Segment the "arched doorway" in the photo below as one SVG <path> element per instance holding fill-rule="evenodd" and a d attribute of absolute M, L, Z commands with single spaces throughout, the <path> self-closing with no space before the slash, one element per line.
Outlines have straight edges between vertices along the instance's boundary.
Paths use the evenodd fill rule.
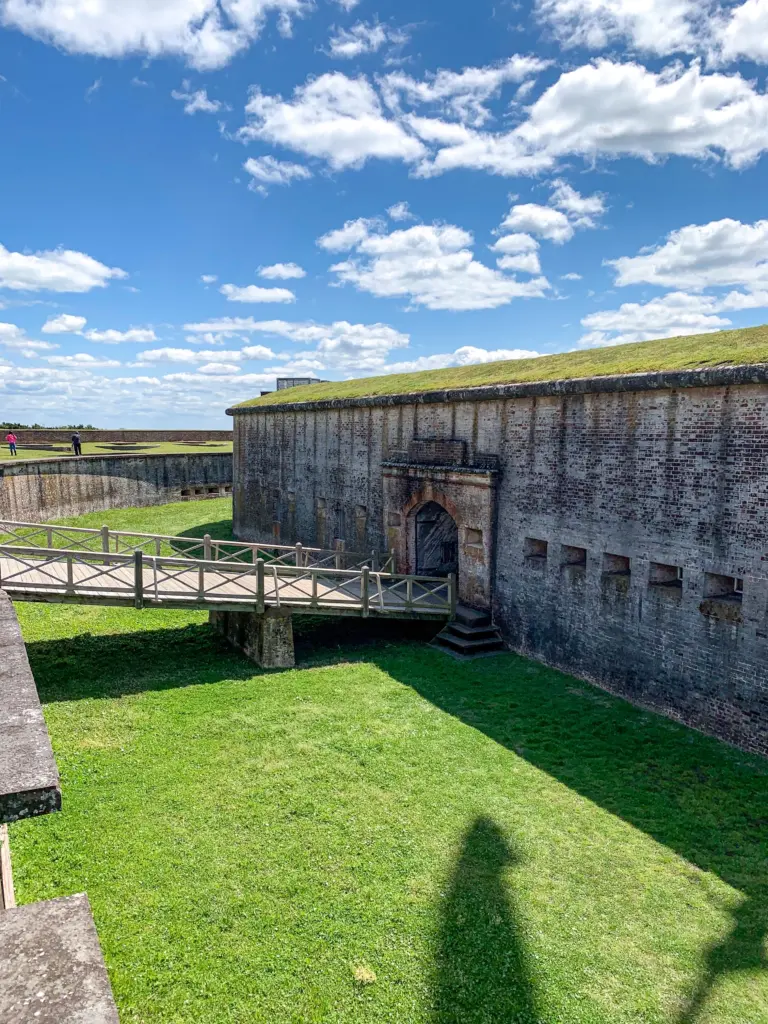
<path fill-rule="evenodd" d="M 458 573 L 458 526 L 451 516 L 438 502 L 430 501 L 420 507 L 415 514 L 415 568 L 418 575 L 443 577 Z"/>

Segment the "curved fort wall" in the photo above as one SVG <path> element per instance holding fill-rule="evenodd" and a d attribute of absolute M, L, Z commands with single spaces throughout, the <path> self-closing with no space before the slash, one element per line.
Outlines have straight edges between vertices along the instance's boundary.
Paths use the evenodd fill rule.
<path fill-rule="evenodd" d="M 82 443 L 162 443 L 166 442 L 187 443 L 224 442 L 232 440 L 232 431 L 218 430 L 80 430 Z M 14 431 L 20 445 L 25 445 L 65 443 L 69 445 L 73 430 L 48 428 L 32 429 L 19 429 Z"/>
<path fill-rule="evenodd" d="M 329 402 L 235 408 L 235 531 L 237 538 L 328 544 L 340 537 L 356 549 L 395 548 L 400 571 L 413 571 L 414 512 L 427 500 L 436 500 L 449 510 L 459 525 L 459 585 L 462 600 L 491 609 L 512 648 L 750 749 L 768 754 L 768 373 L 763 367 L 733 368 L 553 382 Z"/>
<path fill-rule="evenodd" d="M 41 459 L 0 464 L 0 517 L 16 521 L 38 522 L 116 508 L 151 506 L 175 501 L 219 497 L 232 491 L 232 455 L 228 453 L 196 454 L 91 456 L 75 458 Z"/>

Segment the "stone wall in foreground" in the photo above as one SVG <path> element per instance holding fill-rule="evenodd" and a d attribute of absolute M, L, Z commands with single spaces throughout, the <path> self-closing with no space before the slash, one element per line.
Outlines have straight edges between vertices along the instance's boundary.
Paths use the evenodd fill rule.
<path fill-rule="evenodd" d="M 218 497 L 232 493 L 232 455 L 227 453 L 195 454 L 170 455 L 125 455 L 33 460 L 0 466 L 0 517 L 25 522 L 39 522 L 116 508 L 150 506 L 179 501 Z"/>
<path fill-rule="evenodd" d="M 235 410 L 235 529 L 237 537 L 328 545 L 337 536 L 358 549 L 396 548 L 400 571 L 413 571 L 413 515 L 426 500 L 438 500 L 459 525 L 459 583 L 462 600 L 491 609 L 509 644 L 517 650 L 754 751 L 768 754 L 768 368 L 747 367 L 481 388 L 459 391 Z"/>
<path fill-rule="evenodd" d="M 193 443 L 232 441 L 232 431 L 222 430 L 191 430 L 83 430 L 79 432 L 83 443 L 114 443 L 118 442 L 141 443 L 187 442 Z M 73 430 L 41 429 L 20 429 L 15 431 L 19 445 L 52 444 L 60 443 L 69 444 Z M 3 429 L 2 434 L 3 440 L 8 431 Z"/>

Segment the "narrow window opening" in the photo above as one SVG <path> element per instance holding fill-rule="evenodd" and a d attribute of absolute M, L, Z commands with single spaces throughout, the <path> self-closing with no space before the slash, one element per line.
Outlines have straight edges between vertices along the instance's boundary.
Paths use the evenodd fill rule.
<path fill-rule="evenodd" d="M 649 569 L 649 584 L 654 587 L 682 590 L 683 572 L 683 567 L 668 564 L 651 562 Z"/>
<path fill-rule="evenodd" d="M 561 545 L 561 566 L 565 568 L 581 568 L 586 569 L 587 559 L 587 550 L 583 548 L 567 545 Z"/>
<path fill-rule="evenodd" d="M 524 555 L 527 562 L 532 565 L 542 565 L 546 562 L 548 555 L 548 541 L 532 538 L 526 538 L 524 542 Z"/>
<path fill-rule="evenodd" d="M 631 571 L 631 566 L 630 559 L 624 556 L 605 553 L 603 557 L 603 571 L 604 575 L 613 576 L 629 576 Z"/>
<path fill-rule="evenodd" d="M 465 542 L 467 546 L 483 547 L 483 530 L 467 528 L 465 531 Z"/>
<path fill-rule="evenodd" d="M 744 583 L 743 578 L 717 574 L 704 573 L 704 597 L 711 600 L 721 600 L 741 603 L 743 597 L 743 589 Z"/>

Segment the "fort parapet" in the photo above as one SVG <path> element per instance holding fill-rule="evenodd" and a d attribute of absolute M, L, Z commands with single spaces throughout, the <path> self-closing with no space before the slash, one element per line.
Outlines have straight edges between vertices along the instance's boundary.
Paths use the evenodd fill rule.
<path fill-rule="evenodd" d="M 235 407 L 234 524 L 238 539 L 299 541 L 329 548 L 338 537 L 357 550 L 395 549 L 399 573 L 435 569 L 423 560 L 457 565 L 461 601 L 491 611 L 511 648 L 753 751 L 768 751 L 768 367 L 759 365 L 518 384 L 339 400 Z"/>

